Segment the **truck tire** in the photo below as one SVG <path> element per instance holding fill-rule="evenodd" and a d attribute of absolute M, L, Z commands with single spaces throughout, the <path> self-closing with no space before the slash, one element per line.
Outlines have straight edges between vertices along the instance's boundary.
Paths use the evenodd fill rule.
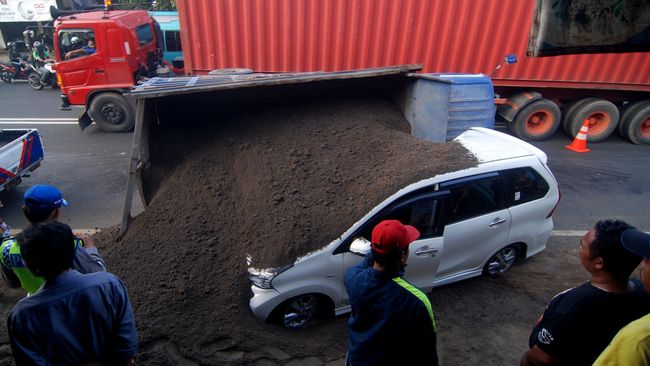
<path fill-rule="evenodd" d="M 618 127 L 618 131 L 622 137 L 627 138 L 626 130 L 626 126 L 629 120 L 631 115 L 641 108 L 648 104 L 650 104 L 650 100 L 643 101 L 638 101 L 629 103 L 621 108 L 620 114 L 621 115 Z"/>
<path fill-rule="evenodd" d="M 510 130 L 520 139 L 528 141 L 541 141 L 546 139 L 554 133 L 559 125 L 561 112 L 558 106 L 550 100 L 543 98 L 530 103 L 520 110 L 515 117 L 512 123 L 509 124 Z"/>
<path fill-rule="evenodd" d="M 624 125 L 625 129 L 625 135 L 632 143 L 639 144 L 650 145 L 650 102 L 642 104 L 639 108 L 635 108 L 627 117 Z"/>
<path fill-rule="evenodd" d="M 132 106 L 122 95 L 115 93 L 101 93 L 92 100 L 89 107 L 89 114 L 101 130 L 108 132 L 126 132 L 132 130 L 135 124 L 134 117 L 134 112 Z"/>
<path fill-rule="evenodd" d="M 587 142 L 600 142 L 606 139 L 617 127 L 619 119 L 619 112 L 617 107 L 612 103 L 608 101 L 600 99 L 594 99 L 580 105 L 580 107 L 576 108 L 574 117 L 568 120 L 569 137 L 576 137 L 585 120 L 589 120 L 589 130 L 587 136 Z"/>
<path fill-rule="evenodd" d="M 570 127 L 571 123 L 569 122 L 575 118 L 576 111 L 580 108 L 585 104 L 591 101 L 596 100 L 596 98 L 585 98 L 583 99 L 575 100 L 567 105 L 563 110 L 562 117 L 562 129 L 568 136 L 573 137 L 570 133 Z"/>

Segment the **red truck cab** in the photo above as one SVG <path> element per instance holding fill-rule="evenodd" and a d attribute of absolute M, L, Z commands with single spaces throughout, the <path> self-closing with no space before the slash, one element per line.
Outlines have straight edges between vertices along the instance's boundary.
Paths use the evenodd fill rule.
<path fill-rule="evenodd" d="M 58 17 L 55 21 L 54 46 L 57 61 L 55 67 L 58 82 L 61 88 L 62 107 L 77 106 L 84 106 L 85 110 L 79 121 L 82 130 L 94 120 L 102 130 L 116 132 L 131 130 L 134 124 L 134 115 L 133 108 L 128 99 L 122 95 L 142 77 L 154 75 L 161 59 L 161 53 L 158 43 L 161 33 L 160 28 L 153 18 L 144 10 L 108 10 L 82 13 Z"/>

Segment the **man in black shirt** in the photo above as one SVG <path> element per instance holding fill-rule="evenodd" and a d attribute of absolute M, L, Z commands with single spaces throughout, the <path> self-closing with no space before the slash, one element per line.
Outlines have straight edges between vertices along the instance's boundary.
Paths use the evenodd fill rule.
<path fill-rule="evenodd" d="M 591 275 L 591 280 L 577 287 L 564 291 L 553 298 L 532 331 L 529 341 L 529 349 L 522 358 L 521 365 L 591 365 L 619 330 L 628 323 L 650 312 L 650 299 L 639 282 L 631 282 L 628 278 L 643 258 L 626 250 L 621 243 L 621 234 L 632 227 L 622 221 L 605 220 L 599 222 L 581 238 L 579 252 L 580 262 Z"/>

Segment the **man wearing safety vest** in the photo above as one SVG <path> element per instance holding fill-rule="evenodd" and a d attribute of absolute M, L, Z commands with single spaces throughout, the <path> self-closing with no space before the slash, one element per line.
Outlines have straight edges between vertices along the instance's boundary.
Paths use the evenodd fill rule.
<path fill-rule="evenodd" d="M 0 247 L 0 265 L 3 279 L 6 285 L 11 288 L 22 288 L 30 295 L 36 292 L 44 282 L 44 278 L 33 275 L 25 265 L 20 252 L 20 246 L 12 236 L 3 241 Z M 60 214 L 61 207 L 69 206 L 57 188 L 47 185 L 35 185 L 25 192 L 24 197 L 23 213 L 31 225 L 48 221 L 57 220 Z M 92 273 L 106 270 L 104 262 L 89 236 L 76 236 L 74 241 L 75 253 L 73 264 L 73 268 L 82 273 Z"/>
<path fill-rule="evenodd" d="M 436 330 L 436 325 L 430 301 L 426 294 L 402 278 L 409 253 L 409 244 L 419 238 L 420 234 L 414 226 L 404 225 L 397 220 L 384 220 L 375 226 L 372 232 L 371 251 L 361 262 L 346 271 L 344 281 L 350 300 L 352 313 L 348 321 L 349 337 L 349 348 L 346 364 L 354 366 L 367 365 L 421 365 L 434 366 L 438 365 Z"/>

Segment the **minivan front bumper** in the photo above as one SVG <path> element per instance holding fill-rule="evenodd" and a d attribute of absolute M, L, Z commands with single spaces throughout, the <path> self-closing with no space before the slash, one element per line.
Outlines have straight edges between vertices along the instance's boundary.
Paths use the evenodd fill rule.
<path fill-rule="evenodd" d="M 250 286 L 254 296 L 250 299 L 249 304 L 251 310 L 255 316 L 263 320 L 267 320 L 272 311 L 286 299 L 281 293 L 274 289 L 263 289 L 253 285 Z"/>

